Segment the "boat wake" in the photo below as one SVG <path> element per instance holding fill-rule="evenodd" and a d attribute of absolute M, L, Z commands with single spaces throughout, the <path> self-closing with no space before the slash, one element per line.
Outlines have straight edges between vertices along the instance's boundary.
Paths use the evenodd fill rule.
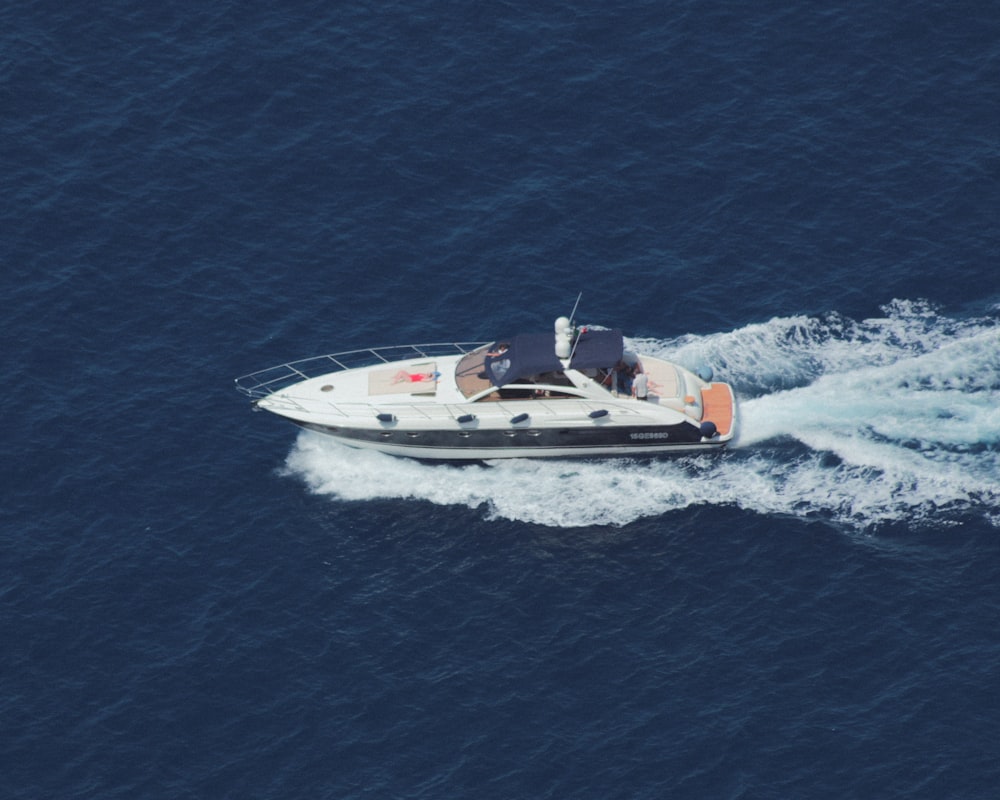
<path fill-rule="evenodd" d="M 972 515 L 1000 528 L 1000 326 L 995 318 L 957 320 L 944 317 L 926 303 L 897 301 L 884 308 L 885 317 L 857 322 L 835 314 L 778 318 L 727 333 L 662 340 L 632 340 L 637 349 L 694 368 L 707 363 L 733 385 L 740 399 L 741 431 L 737 445 L 723 454 L 651 461 L 564 461 L 498 460 L 488 466 L 430 465 L 371 452 L 352 450 L 319 434 L 301 433 L 286 461 L 286 472 L 303 480 L 313 491 L 343 500 L 398 498 L 482 508 L 486 516 L 560 527 L 627 524 L 641 518 L 702 505 L 726 505 L 760 513 L 824 519 L 862 530 L 893 523 L 947 525 Z"/>

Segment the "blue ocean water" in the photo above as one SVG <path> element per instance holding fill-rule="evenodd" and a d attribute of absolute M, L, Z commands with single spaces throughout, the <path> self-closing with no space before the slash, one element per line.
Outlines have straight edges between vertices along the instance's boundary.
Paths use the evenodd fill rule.
<path fill-rule="evenodd" d="M 444 3 L 114 4 L 103 9 L 33 0 L 0 8 L 0 300 L 4 500 L 0 533 L 0 798 L 994 797 L 1000 778 L 1000 489 L 1000 9 L 988 4 L 915 2 L 815 7 L 701 2 Z M 739 446 L 714 459 L 433 466 L 351 451 L 251 410 L 231 388 L 234 376 L 290 359 L 363 346 L 482 339 L 513 328 L 545 330 L 582 293 L 580 320 L 620 327 L 640 346 L 693 365 L 708 362 L 738 390 L 744 422 Z"/>

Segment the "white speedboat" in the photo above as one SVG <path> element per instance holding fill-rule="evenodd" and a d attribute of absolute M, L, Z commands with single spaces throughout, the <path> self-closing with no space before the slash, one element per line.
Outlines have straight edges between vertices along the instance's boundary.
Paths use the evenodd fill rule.
<path fill-rule="evenodd" d="M 321 356 L 276 366 L 236 379 L 236 388 L 251 398 L 256 409 L 265 409 L 307 429 L 330 435 L 353 447 L 429 460 L 483 460 L 503 458 L 643 456 L 718 450 L 735 438 L 738 408 L 730 385 L 712 380 L 709 370 L 699 375 L 674 363 L 625 350 L 621 330 L 576 329 L 566 317 L 558 318 L 554 334 L 518 334 L 491 342 L 414 345 L 369 349 Z"/>

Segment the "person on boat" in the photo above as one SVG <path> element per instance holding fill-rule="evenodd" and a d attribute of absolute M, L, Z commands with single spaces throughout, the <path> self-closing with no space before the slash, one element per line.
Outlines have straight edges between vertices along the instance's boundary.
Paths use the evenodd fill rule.
<path fill-rule="evenodd" d="M 614 368 L 613 373 L 612 389 L 614 393 L 627 395 L 631 394 L 632 384 L 631 370 L 624 360 L 620 360 Z"/>
<path fill-rule="evenodd" d="M 440 373 L 436 372 L 416 373 L 411 373 L 405 370 L 401 370 L 393 376 L 392 384 L 405 383 L 414 383 L 434 381 L 439 377 Z"/>
<path fill-rule="evenodd" d="M 648 396 L 648 376 L 642 369 L 641 365 L 637 364 L 635 368 L 635 375 L 632 384 L 632 393 L 636 400 L 646 401 Z"/>
<path fill-rule="evenodd" d="M 509 345 L 505 341 L 497 344 L 494 349 L 486 353 L 486 357 L 495 359 L 492 363 L 492 370 L 493 374 L 497 379 L 502 380 L 510 368 L 511 364 L 510 358 L 506 355 L 509 349 Z"/>

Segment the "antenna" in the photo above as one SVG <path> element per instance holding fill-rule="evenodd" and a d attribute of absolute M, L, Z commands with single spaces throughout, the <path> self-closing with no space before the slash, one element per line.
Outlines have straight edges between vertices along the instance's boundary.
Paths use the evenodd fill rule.
<path fill-rule="evenodd" d="M 570 316 L 570 330 L 573 330 L 573 325 L 572 321 L 575 316 L 576 311 L 582 296 L 582 290 L 579 294 Z M 572 349 L 567 363 L 570 364 L 574 355 L 580 339 L 580 335 L 577 335 L 574 340 Z"/>
<path fill-rule="evenodd" d="M 575 316 L 575 314 L 582 296 L 582 290 L 579 294 L 575 304 L 569 318 L 570 320 L 570 324 L 572 327 L 572 322 Z"/>

